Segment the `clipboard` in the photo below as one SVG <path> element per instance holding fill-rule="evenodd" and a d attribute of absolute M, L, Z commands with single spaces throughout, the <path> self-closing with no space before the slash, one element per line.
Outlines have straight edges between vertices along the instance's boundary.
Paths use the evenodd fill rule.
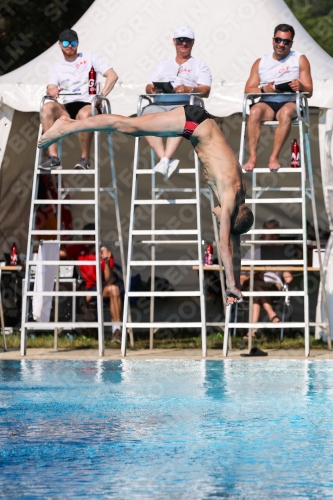
<path fill-rule="evenodd" d="M 275 88 L 275 89 L 279 90 L 283 92 L 291 92 L 295 93 L 295 91 L 293 91 L 289 85 L 290 82 L 291 84 L 291 81 L 287 82 L 285 82 L 278 84 L 274 84 Z"/>
<path fill-rule="evenodd" d="M 153 82 L 154 87 L 155 87 L 162 91 L 162 93 L 172 93 L 174 92 L 174 88 L 172 84 L 169 82 Z"/>

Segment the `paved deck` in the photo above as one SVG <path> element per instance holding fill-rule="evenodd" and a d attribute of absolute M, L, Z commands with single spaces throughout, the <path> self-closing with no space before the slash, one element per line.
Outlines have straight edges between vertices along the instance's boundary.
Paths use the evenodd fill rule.
<path fill-rule="evenodd" d="M 26 358 L 22 358 L 18 349 L 11 349 L 6 352 L 0 352 L 0 360 L 15 360 L 24 359 L 35 360 L 39 359 L 52 360 L 94 360 L 98 359 L 111 360 L 123 359 L 119 349 L 106 349 L 105 354 L 103 358 L 99 358 L 97 349 L 59 349 L 57 352 L 50 348 L 31 348 L 27 350 Z M 145 349 L 139 350 L 132 350 L 128 349 L 126 359 L 137 360 L 179 359 L 199 360 L 203 359 L 212 360 L 225 360 L 221 350 L 213 349 L 209 349 L 206 358 L 202 358 L 201 349 L 157 349 L 149 350 Z M 269 353 L 267 357 L 241 357 L 241 353 L 247 353 L 247 350 L 230 350 L 227 359 L 254 360 L 287 359 L 291 360 L 300 359 L 325 360 L 333 360 L 333 351 L 329 351 L 322 349 L 313 349 L 310 353 L 310 358 L 305 358 L 303 349 L 278 349 L 264 350 Z"/>

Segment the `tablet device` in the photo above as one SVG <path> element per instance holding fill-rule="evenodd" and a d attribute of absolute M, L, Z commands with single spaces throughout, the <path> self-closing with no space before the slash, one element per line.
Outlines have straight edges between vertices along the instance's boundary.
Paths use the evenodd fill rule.
<path fill-rule="evenodd" d="M 290 82 L 291 84 L 291 81 L 287 82 L 285 82 L 278 84 L 274 84 L 275 88 L 275 89 L 279 90 L 283 92 L 294 92 L 289 85 Z"/>
<path fill-rule="evenodd" d="M 153 82 L 154 87 L 155 87 L 162 91 L 162 93 L 172 93 L 174 92 L 174 88 L 170 82 Z"/>

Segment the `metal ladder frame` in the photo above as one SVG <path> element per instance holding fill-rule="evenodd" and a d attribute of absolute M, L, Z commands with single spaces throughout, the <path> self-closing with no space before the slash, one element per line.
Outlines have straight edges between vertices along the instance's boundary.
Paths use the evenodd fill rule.
<path fill-rule="evenodd" d="M 60 169 L 51 171 L 46 173 L 38 169 L 42 155 L 42 150 L 37 148 L 36 152 L 32 192 L 31 207 L 29 219 L 29 229 L 27 247 L 27 257 L 25 275 L 25 285 L 22 300 L 21 351 L 22 356 L 26 356 L 27 330 L 54 329 L 54 349 L 58 350 L 58 337 L 59 329 L 68 328 L 98 328 L 99 357 L 104 355 L 104 331 L 102 285 L 101 268 L 99 258 L 94 261 L 65 261 L 61 260 L 49 261 L 37 261 L 43 265 L 57 265 L 57 270 L 55 282 L 55 290 L 50 292 L 40 292 L 30 291 L 31 274 L 30 269 L 38 263 L 33 260 L 33 236 L 52 235 L 59 238 L 55 240 L 44 240 L 41 244 L 54 243 L 63 243 L 60 236 L 67 235 L 79 236 L 92 234 L 95 238 L 95 254 L 99 257 L 100 248 L 100 228 L 99 197 L 100 191 L 106 191 L 115 201 L 118 235 L 123 272 L 126 273 L 119 209 L 111 134 L 108 134 L 108 139 L 112 186 L 111 188 L 100 188 L 99 141 L 99 132 L 94 132 L 94 152 L 95 168 L 91 170 Z M 97 297 L 97 322 L 58 322 L 59 312 L 59 296 L 67 296 L 79 297 L 88 295 Z M 96 266 L 96 292 L 89 291 L 59 292 L 59 265 L 69 265 L 78 265 L 87 264 Z M 62 204 L 86 204 L 94 205 L 95 219 L 95 230 L 61 230 L 61 208 Z M 27 304 L 28 298 L 36 295 L 55 296 L 55 321 L 46 323 L 28 321 L 28 311 Z M 34 230 L 36 214 L 35 205 L 37 206 L 43 201 L 58 206 L 57 215 L 57 230 Z M 58 175 L 58 200 L 37 200 L 39 175 Z M 94 175 L 94 188 L 62 188 L 62 174 L 67 175 Z M 70 192 L 93 192 L 95 197 L 91 200 L 65 200 L 66 195 Z M 108 99 L 100 95 L 95 95 L 92 102 L 92 115 L 95 115 L 95 106 L 96 100 L 100 100 L 107 106 L 107 112 L 111 114 L 111 107 Z M 46 100 L 57 100 L 49 96 L 44 96 L 41 101 L 40 112 L 41 117 L 42 108 Z M 62 141 L 58 141 L 58 156 L 62 159 Z M 75 244 L 86 243 L 86 241 L 71 240 L 64 243 L 68 244 Z M 38 137 L 42 134 L 42 125 L 40 121 Z M 131 335 L 131 345 L 134 340 Z"/>
<path fill-rule="evenodd" d="M 283 322 L 283 328 L 304 328 L 305 342 L 305 356 L 308 357 L 310 353 L 309 327 L 318 324 L 309 322 L 308 276 L 307 267 L 307 255 L 306 196 L 311 199 L 317 248 L 319 256 L 320 278 L 324 284 L 324 278 L 320 247 L 319 232 L 315 198 L 309 136 L 309 111 L 306 94 L 296 92 L 296 104 L 297 118 L 292 121 L 292 125 L 299 127 L 300 151 L 300 168 L 280 168 L 277 173 L 288 173 L 301 174 L 301 188 L 292 187 L 264 188 L 257 187 L 257 175 L 272 172 L 266 167 L 252 170 L 252 198 L 246 200 L 247 205 L 251 203 L 255 221 L 256 207 L 257 203 L 275 203 L 279 202 L 302 203 L 302 229 L 275 229 L 271 230 L 259 229 L 252 229 L 247 234 L 251 235 L 251 240 L 246 240 L 241 243 L 251 246 L 251 260 L 245 263 L 251 265 L 250 278 L 250 291 L 242 294 L 250 297 L 249 323 L 235 323 L 230 322 L 231 307 L 226 307 L 226 320 L 223 349 L 224 356 L 228 355 L 228 344 L 229 328 L 254 328 L 258 326 L 262 328 L 281 328 L 281 323 L 259 322 L 261 323 L 252 323 L 252 310 L 253 296 L 304 296 L 304 322 Z M 291 235 L 302 234 L 303 259 L 299 260 L 273 261 L 277 265 L 303 265 L 304 291 L 298 292 L 286 290 L 275 292 L 253 292 L 254 265 L 272 265 L 270 261 L 254 261 L 254 245 L 263 242 L 255 240 L 255 236 L 261 234 L 276 234 Z M 255 98 L 259 98 L 261 94 L 244 94 L 239 158 L 240 164 L 243 166 L 246 135 L 247 115 L 247 102 L 250 98 L 253 104 Z M 262 193 L 268 191 L 286 191 L 301 192 L 301 198 L 259 199 Z M 320 325 L 327 330 L 329 327 L 326 295 L 324 285 L 322 291 L 325 319 Z M 261 126 L 277 126 L 279 121 L 264 121 Z M 300 240 L 279 240 L 279 243 L 300 243 Z M 252 336 L 250 333 L 247 346 L 251 349 L 252 341 Z M 331 351 L 331 339 L 328 333 L 328 347 Z M 306 184 L 308 178 L 309 188 Z"/>
<path fill-rule="evenodd" d="M 127 277 L 125 286 L 122 340 L 121 352 L 126 357 L 126 343 L 127 339 L 126 328 L 150 328 L 150 348 L 152 348 L 153 342 L 154 329 L 163 327 L 180 328 L 200 327 L 202 334 L 202 353 L 205 358 L 207 352 L 206 339 L 205 300 L 203 286 L 204 278 L 203 269 L 201 239 L 200 180 L 199 160 L 196 154 L 194 156 L 195 168 L 178 169 L 178 173 L 194 173 L 196 198 L 188 200 L 182 199 L 173 201 L 184 204 L 195 201 L 197 208 L 197 230 L 156 230 L 155 223 L 155 205 L 163 204 L 168 205 L 170 200 L 159 200 L 160 194 L 167 191 L 172 191 L 172 189 L 164 188 L 160 192 L 155 183 L 155 174 L 152 169 L 155 163 L 153 149 L 151 153 L 151 169 L 138 169 L 140 142 L 140 137 L 136 137 L 134 154 L 133 175 L 128 250 Z M 167 297 L 186 296 L 196 296 L 200 297 L 201 322 L 154 322 L 154 299 L 159 296 Z M 199 291 L 191 291 L 155 292 L 155 269 L 156 263 L 163 266 L 180 265 L 192 266 L 196 264 L 199 268 Z M 197 240 L 174 240 L 167 244 L 197 244 L 198 254 L 198 260 L 155 261 L 155 245 L 159 244 L 159 240 L 155 240 L 156 235 L 179 235 L 197 235 Z M 130 297 L 139 297 L 141 296 L 150 297 L 150 323 L 138 323 L 128 322 L 129 302 Z M 130 292 L 131 267 L 136 265 L 144 265 L 151 266 L 151 292 Z M 135 230 L 135 207 L 141 202 L 152 206 L 151 217 L 151 230 Z M 151 244 L 151 261 L 132 261 L 134 237 L 139 235 L 146 236 L 150 235 L 152 239 L 140 241 L 142 244 Z M 151 175 L 151 183 L 152 195 L 151 200 L 137 200 L 138 174 Z M 139 96 L 137 111 L 137 116 L 141 116 L 143 100 L 153 103 L 155 95 L 144 94 Z M 194 100 L 199 100 L 200 104 L 204 107 L 202 99 L 192 94 L 184 94 L 184 97 L 189 96 L 189 101 L 182 104 L 194 104 Z M 188 192 L 187 188 L 177 191 Z M 169 96 L 172 100 L 172 94 L 166 97 L 166 103 Z M 166 244 L 164 240 L 161 244 Z"/>

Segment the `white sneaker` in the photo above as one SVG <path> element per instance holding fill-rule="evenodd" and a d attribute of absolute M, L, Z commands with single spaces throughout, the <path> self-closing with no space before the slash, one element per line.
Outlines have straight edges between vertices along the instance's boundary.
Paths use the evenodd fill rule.
<path fill-rule="evenodd" d="M 177 159 L 172 159 L 172 157 L 169 161 L 168 165 L 167 178 L 164 180 L 168 180 L 176 170 L 178 166 L 179 162 L 179 160 Z"/>
<path fill-rule="evenodd" d="M 165 181 L 166 180 L 168 179 L 168 174 L 169 160 L 166 158 L 162 158 L 159 163 L 157 163 L 153 169 L 154 172 L 159 174 L 163 175 Z"/>

